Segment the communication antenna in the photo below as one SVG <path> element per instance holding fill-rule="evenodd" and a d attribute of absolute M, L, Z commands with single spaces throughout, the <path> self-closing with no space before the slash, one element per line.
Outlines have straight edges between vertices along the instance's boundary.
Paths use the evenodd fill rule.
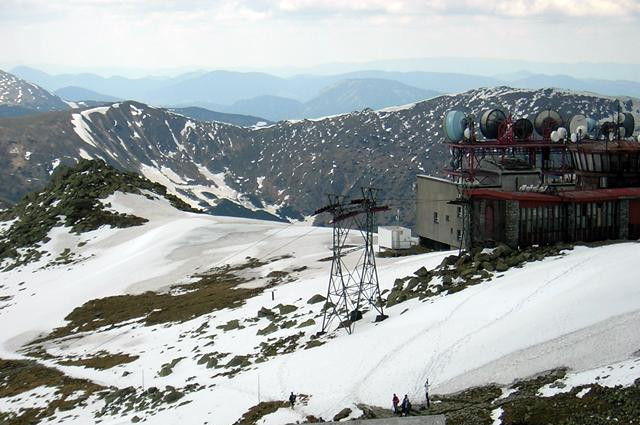
<path fill-rule="evenodd" d="M 380 292 L 373 245 L 373 231 L 376 213 L 389 210 L 389 206 L 377 204 L 377 193 L 380 189 L 370 188 L 362 188 L 362 198 L 350 200 L 344 196 L 334 195 L 328 195 L 329 204 L 316 211 L 314 215 L 328 212 L 332 215 L 333 237 L 333 251 L 331 271 L 321 333 L 325 333 L 337 323 L 337 328 L 345 328 L 350 335 L 353 331 L 355 322 L 361 319 L 363 315 L 363 310 L 367 305 L 373 308 L 378 314 L 375 321 L 379 322 L 389 317 L 384 314 Z M 350 269 L 344 260 L 345 254 L 344 250 L 349 234 L 354 229 L 359 230 L 364 242 L 364 249 L 356 265 Z"/>
<path fill-rule="evenodd" d="M 552 132 L 557 130 L 563 123 L 563 120 L 559 113 L 553 110 L 549 109 L 541 111 L 537 114 L 534 120 L 534 126 L 537 133 L 545 139 L 550 139 Z"/>
<path fill-rule="evenodd" d="M 513 134 L 515 139 L 519 141 L 524 141 L 529 139 L 533 133 L 534 129 L 533 123 L 529 119 L 525 118 L 520 118 L 515 121 L 513 125 Z"/>
<path fill-rule="evenodd" d="M 468 115 L 461 111 L 457 110 L 451 110 L 446 113 L 443 118 L 443 128 L 445 136 L 450 142 L 456 143 L 464 140 L 471 141 L 475 141 L 474 121 L 472 116 Z"/>
<path fill-rule="evenodd" d="M 572 117 L 569 122 L 569 131 L 572 136 L 572 141 L 574 133 L 576 135 L 575 139 L 578 141 L 588 137 L 594 137 L 596 134 L 598 129 L 598 125 L 597 121 L 592 118 L 586 116 L 581 114 L 577 114 Z"/>
<path fill-rule="evenodd" d="M 501 126 L 507 119 L 505 112 L 500 109 L 493 109 L 489 110 L 485 110 L 482 115 L 480 121 L 480 128 L 482 133 L 486 139 L 497 139 L 500 135 L 500 130 Z"/>

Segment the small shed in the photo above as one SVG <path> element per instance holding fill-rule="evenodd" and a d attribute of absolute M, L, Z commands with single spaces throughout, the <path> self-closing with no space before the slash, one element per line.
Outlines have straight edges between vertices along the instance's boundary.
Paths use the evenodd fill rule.
<path fill-rule="evenodd" d="M 392 249 L 396 250 L 401 249 L 408 249 L 412 247 L 411 229 L 399 226 L 378 226 L 378 242 L 379 248 Z"/>

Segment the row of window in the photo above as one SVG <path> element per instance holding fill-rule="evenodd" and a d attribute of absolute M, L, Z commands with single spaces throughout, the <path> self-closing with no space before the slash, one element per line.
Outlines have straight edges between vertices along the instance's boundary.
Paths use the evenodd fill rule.
<path fill-rule="evenodd" d="M 435 223 L 439 223 L 439 213 L 436 211 L 434 211 L 433 216 L 433 222 Z M 462 218 L 462 207 L 458 206 L 457 209 L 456 215 L 458 218 Z M 448 222 L 450 221 L 450 217 L 449 215 L 445 215 L 445 221 Z"/>
<path fill-rule="evenodd" d="M 574 152 L 573 156 L 576 167 L 580 170 L 591 172 L 638 172 L 640 163 L 637 152 L 627 153 L 616 152 L 609 154 L 605 153 L 592 153 Z"/>
<path fill-rule="evenodd" d="M 564 240 L 591 241 L 617 237 L 617 202 L 595 202 L 594 203 L 574 204 L 566 208 L 574 208 L 574 226 L 570 229 L 568 213 L 561 205 L 542 206 L 520 209 L 520 221 L 519 226 L 520 242 L 523 246 L 538 243 L 546 243 Z"/>

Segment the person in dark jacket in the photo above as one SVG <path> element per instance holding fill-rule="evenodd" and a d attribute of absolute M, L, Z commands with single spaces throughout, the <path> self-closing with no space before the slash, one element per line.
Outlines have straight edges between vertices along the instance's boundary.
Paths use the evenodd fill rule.
<path fill-rule="evenodd" d="M 401 407 L 402 407 L 402 416 L 408 416 L 411 408 L 411 404 L 409 400 L 407 395 L 405 395 L 403 399 Z"/>
<path fill-rule="evenodd" d="M 424 383 L 425 392 L 426 404 L 427 408 L 430 408 L 429 389 L 429 381 L 427 377 L 425 384 Z"/>
<path fill-rule="evenodd" d="M 291 408 L 293 408 L 296 400 L 296 396 L 292 391 L 289 397 L 289 400 Z"/>
<path fill-rule="evenodd" d="M 392 398 L 393 410 L 394 414 L 397 414 L 398 412 L 398 408 L 400 401 L 396 394 L 394 393 Z"/>

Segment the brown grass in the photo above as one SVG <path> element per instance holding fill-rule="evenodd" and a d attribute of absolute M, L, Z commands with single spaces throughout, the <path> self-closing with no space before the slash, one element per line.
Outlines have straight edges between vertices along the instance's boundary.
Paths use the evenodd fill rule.
<path fill-rule="evenodd" d="M 255 425 L 260 419 L 269 414 L 273 413 L 279 409 L 288 406 L 288 403 L 284 401 L 269 401 L 267 402 L 262 402 L 252 407 L 237 421 L 232 425 Z"/>
<path fill-rule="evenodd" d="M 95 330 L 106 327 L 111 328 L 119 326 L 124 322 L 138 319 L 148 325 L 153 325 L 172 322 L 183 322 L 211 312 L 225 308 L 234 308 L 243 304 L 245 300 L 256 295 L 263 290 L 259 288 L 249 289 L 236 287 L 246 281 L 234 275 L 233 272 L 247 268 L 246 264 L 233 268 L 216 269 L 206 274 L 195 276 L 201 279 L 194 283 L 174 286 L 166 293 L 147 292 L 137 295 L 121 295 L 91 300 L 81 306 L 76 308 L 64 319 L 69 322 L 64 326 L 56 329 L 44 338 L 34 341 L 35 343 Z"/>
<path fill-rule="evenodd" d="M 46 408 L 32 408 L 22 410 L 19 415 L 11 418 L 9 423 L 17 425 L 38 423 L 42 418 L 50 416 L 58 410 L 63 411 L 73 409 L 81 400 L 66 400 L 69 396 L 77 391 L 83 391 L 86 397 L 105 388 L 87 380 L 72 378 L 57 369 L 43 366 L 34 361 L 0 359 L 0 398 L 15 396 L 42 386 L 56 388 L 55 399 L 51 401 Z"/>
<path fill-rule="evenodd" d="M 109 369 L 118 365 L 130 363 L 138 359 L 140 356 L 131 356 L 127 354 L 112 354 L 104 352 L 98 352 L 95 356 L 87 358 L 63 360 L 57 363 L 61 365 L 70 366 L 82 366 L 100 370 L 104 370 Z"/>

